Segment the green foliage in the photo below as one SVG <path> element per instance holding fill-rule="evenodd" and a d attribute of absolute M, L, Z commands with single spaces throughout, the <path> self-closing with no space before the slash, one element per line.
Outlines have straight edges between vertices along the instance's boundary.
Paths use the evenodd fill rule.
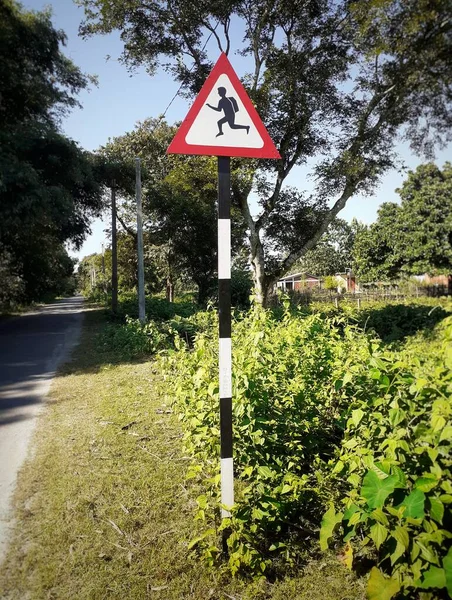
<path fill-rule="evenodd" d="M 404 563 L 405 551 L 413 534 L 424 547 L 426 534 L 441 528 L 434 525 L 447 516 L 448 474 L 443 477 L 445 487 L 440 495 L 432 486 L 432 478 L 425 469 L 429 459 L 428 436 L 414 440 L 413 431 L 430 422 L 436 409 L 445 410 L 436 400 L 448 393 L 448 381 L 436 390 L 413 388 L 413 377 L 406 374 L 407 365 L 422 370 L 429 364 L 435 377 L 442 360 L 437 339 L 418 332 L 403 349 L 384 347 L 373 329 L 370 335 L 362 333 L 354 323 L 370 320 L 358 310 L 330 310 L 330 314 L 290 311 L 287 301 L 282 311 L 269 312 L 257 307 L 235 320 L 233 327 L 233 385 L 235 488 L 236 500 L 231 519 L 221 521 L 219 511 L 219 435 L 218 344 L 216 316 L 213 312 L 201 313 L 202 319 L 187 335 L 174 338 L 175 350 L 158 358 L 166 379 L 165 390 L 185 428 L 184 444 L 193 461 L 186 475 L 198 491 L 196 518 L 204 524 L 204 531 L 190 545 L 211 565 L 219 558 L 218 531 L 229 527 L 229 567 L 232 572 L 247 571 L 274 575 L 284 568 L 298 565 L 306 554 L 315 550 L 317 534 L 320 527 L 320 547 L 325 549 L 341 528 L 345 527 L 344 563 L 350 566 L 372 546 L 383 556 L 385 551 L 396 552 L 395 568 Z M 392 572 L 390 557 L 372 572 L 369 585 L 378 594 L 378 581 L 387 581 L 387 592 L 404 587 L 403 577 L 411 577 L 403 570 Z M 410 467 L 389 464 L 389 469 L 373 448 L 374 438 L 382 442 L 382 450 L 389 456 L 395 447 L 393 439 L 400 441 Z M 409 334 L 432 326 L 434 312 L 418 307 L 420 315 Z M 440 444 L 448 457 L 448 425 L 439 420 L 433 427 L 445 427 Z M 413 477 L 411 467 L 418 458 L 422 469 Z M 391 322 L 395 329 L 405 313 L 396 313 Z M 384 320 L 384 309 L 379 306 L 378 319 Z M 439 336 L 447 329 L 440 324 Z M 403 406 L 407 392 L 409 407 Z M 412 421 L 408 428 L 401 420 Z M 359 540 L 366 540 L 363 551 Z M 329 508 L 321 521 L 322 510 Z M 181 320 L 182 331 L 188 323 Z M 442 569 L 441 562 L 431 564 Z M 429 358 L 420 362 L 419 355 Z"/>
<path fill-rule="evenodd" d="M 129 359 L 152 355 L 160 350 L 170 347 L 170 340 L 174 335 L 174 330 L 168 325 L 157 324 L 153 321 L 149 321 L 142 325 L 138 319 L 126 318 L 126 323 L 121 325 L 113 324 L 107 325 L 102 332 L 99 341 L 100 346 L 105 350 L 113 353 L 117 353 L 122 359 Z"/>
<path fill-rule="evenodd" d="M 329 226 L 327 230 L 319 241 L 317 245 L 292 266 L 291 272 L 300 272 L 313 274 L 317 276 L 330 276 L 340 272 L 345 272 L 346 269 L 351 267 L 352 261 L 352 253 L 356 224 L 350 225 L 342 219 L 336 218 Z"/>
<path fill-rule="evenodd" d="M 356 236 L 353 251 L 355 268 L 359 277 L 364 281 L 390 280 L 404 275 L 430 273 L 449 273 L 452 269 L 452 240 L 450 234 L 452 227 L 452 164 L 446 163 L 442 170 L 431 163 L 418 167 L 414 172 L 410 171 L 406 180 L 398 191 L 401 197 L 401 204 L 385 203 L 379 208 L 377 221 L 369 226 L 362 226 Z"/>
<path fill-rule="evenodd" d="M 426 299 L 421 299 L 417 303 L 413 300 L 397 304 L 388 304 L 384 302 L 373 303 L 369 308 L 365 308 L 358 314 L 354 315 L 361 327 L 375 331 L 380 338 L 386 342 L 400 341 L 421 330 L 432 330 L 436 324 L 450 314 L 450 304 L 441 305 L 437 301 L 433 301 L 429 304 Z"/>
<path fill-rule="evenodd" d="M 282 161 L 236 162 L 238 173 L 232 180 L 233 198 L 247 225 L 250 251 L 258 299 L 265 303 L 275 282 L 314 247 L 350 198 L 359 193 L 372 193 L 383 174 L 397 164 L 396 146 L 402 134 L 417 152 L 431 153 L 436 143 L 450 140 L 451 107 L 450 90 L 452 67 L 450 0 L 400 2 L 395 0 L 365 0 L 343 1 L 315 0 L 309 1 L 227 0 L 203 3 L 154 1 L 146 4 L 119 0 L 77 0 L 85 9 L 86 20 L 81 27 L 82 35 L 106 34 L 119 29 L 124 45 L 122 60 L 133 68 L 141 64 L 152 74 L 160 64 L 192 95 L 198 92 L 212 66 L 211 58 L 205 48 L 205 38 L 214 36 L 219 49 L 231 55 L 235 52 L 247 58 L 253 70 L 243 76 L 244 83 L 280 152 Z M 315 190 L 304 193 L 285 184 L 293 168 L 310 165 Z M 258 196 L 260 212 L 254 217 L 249 203 Z M 237 22 L 244 30 L 240 40 L 230 33 Z"/>
<path fill-rule="evenodd" d="M 241 309 L 245 309 L 250 307 L 250 298 L 252 294 L 253 284 L 251 274 L 249 270 L 239 269 L 234 269 L 233 267 L 231 274 L 231 300 L 232 306 Z"/>
<path fill-rule="evenodd" d="M 334 470 L 338 478 L 338 487 L 343 490 L 340 505 L 344 541 L 353 544 L 355 558 L 371 552 L 379 564 L 371 573 L 368 590 L 369 598 L 392 598 L 402 588 L 406 598 L 415 597 L 417 589 L 429 590 L 432 598 L 444 597 L 436 590 L 448 587 L 447 570 L 450 564 L 452 511 L 451 457 L 452 453 L 452 317 L 447 317 L 438 328 L 439 341 L 427 348 L 424 341 L 409 344 L 404 351 L 397 353 L 374 348 L 371 358 L 364 364 L 350 364 L 351 385 L 343 391 L 350 403 L 344 439 Z M 386 581 L 385 593 L 377 581 Z M 330 508 L 329 520 L 336 515 Z M 391 580 L 385 579 L 383 574 L 388 574 Z"/>
<path fill-rule="evenodd" d="M 337 279 L 333 276 L 329 275 L 325 277 L 323 281 L 323 285 L 324 289 L 329 290 L 336 290 L 337 292 L 338 284 L 339 286 Z"/>
<path fill-rule="evenodd" d="M 332 495 L 324 471 L 341 439 L 339 391 L 344 378 L 343 357 L 351 353 L 358 357 L 367 354 L 367 341 L 343 321 L 339 322 L 316 315 L 305 316 L 286 312 L 279 318 L 264 310 L 255 307 L 250 313 L 233 324 L 233 374 L 235 473 L 237 480 L 237 501 L 230 524 L 233 532 L 229 539 L 229 565 L 233 572 L 245 568 L 260 572 L 286 562 L 293 564 L 299 560 L 301 550 L 314 540 L 321 508 Z M 162 360 L 173 401 L 186 430 L 184 440 L 186 448 L 195 459 L 188 476 L 202 483 L 203 493 L 198 499 L 198 519 L 206 520 L 206 526 L 218 520 L 219 486 L 218 462 L 219 450 L 217 336 L 210 329 L 197 335 L 192 352 L 180 343 L 177 352 Z M 207 534 L 196 542 L 207 560 L 213 561 L 218 551 L 214 533 Z"/>
<path fill-rule="evenodd" d="M 145 308 L 146 316 L 149 320 L 160 321 L 167 321 L 177 316 L 185 318 L 189 317 L 195 313 L 198 307 L 191 298 L 180 298 L 173 302 L 169 302 L 164 298 L 157 296 L 146 296 L 145 301 Z M 130 292 L 125 292 L 120 294 L 118 301 L 118 316 L 121 320 L 127 316 L 134 318 L 138 318 L 138 298 L 136 293 Z"/>
<path fill-rule="evenodd" d="M 74 269 L 64 247 L 65 241 L 80 246 L 89 227 L 90 218 L 99 212 L 101 205 L 101 190 L 94 173 L 92 156 L 60 133 L 58 119 L 77 103 L 75 95 L 88 84 L 88 78 L 61 52 L 60 47 L 65 41 L 64 33 L 54 29 L 48 13 L 29 12 L 13 0 L 0 3 L 0 78 L 2 85 L 0 104 L 0 234 L 2 256 L 8 256 L 8 279 L 19 277 L 22 285 L 15 289 L 18 297 L 28 301 L 40 298 L 48 292 L 62 293 Z"/>

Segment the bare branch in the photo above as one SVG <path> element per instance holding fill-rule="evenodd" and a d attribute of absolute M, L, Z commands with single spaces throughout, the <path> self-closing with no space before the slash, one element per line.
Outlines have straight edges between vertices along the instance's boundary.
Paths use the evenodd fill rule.
<path fill-rule="evenodd" d="M 220 21 L 217 21 L 217 23 L 214 28 L 210 23 L 209 21 L 203 21 L 202 23 L 206 28 L 209 31 L 213 34 L 216 39 L 218 47 L 220 52 L 224 52 L 221 40 L 219 36 L 216 32 L 216 29 Z"/>
<path fill-rule="evenodd" d="M 271 277 L 277 279 L 282 275 L 287 272 L 298 259 L 315 246 L 339 212 L 344 208 L 348 200 L 353 194 L 356 188 L 356 185 L 347 184 L 343 192 L 332 208 L 328 212 L 324 220 L 314 236 L 311 237 L 302 247 L 295 251 L 289 253 L 277 269 L 273 270 Z"/>
<path fill-rule="evenodd" d="M 117 212 L 116 217 L 117 219 L 127 234 L 129 234 L 135 241 L 137 237 L 137 235 L 136 231 L 125 223 L 125 222 Z"/>

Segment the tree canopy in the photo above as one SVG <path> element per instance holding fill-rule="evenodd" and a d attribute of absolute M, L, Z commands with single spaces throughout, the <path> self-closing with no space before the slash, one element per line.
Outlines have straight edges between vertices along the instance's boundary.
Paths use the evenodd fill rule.
<path fill-rule="evenodd" d="M 120 0 L 78 0 L 85 7 L 86 19 L 80 29 L 85 36 L 119 30 L 124 46 L 122 60 L 131 68 L 144 64 L 152 75 L 160 64 L 179 81 L 189 96 L 199 90 L 212 66 L 206 47 L 207 38 L 216 42 L 218 49 L 230 54 L 237 51 L 252 66 L 242 79 L 282 156 L 282 161 L 247 161 L 242 174 L 233 183 L 234 202 L 241 210 L 248 229 L 250 257 L 258 293 L 264 302 L 274 282 L 314 246 L 352 195 L 372 193 L 383 174 L 397 163 L 395 147 L 401 136 L 409 140 L 414 150 L 430 154 L 436 144 L 450 140 L 451 110 L 452 25 L 450 0 L 400 2 L 396 0 L 309 0 L 255 0 L 228 0 L 192 3 L 179 0 L 160 0 L 150 3 L 125 3 Z M 307 165 L 309 160 L 316 186 L 311 194 L 286 187 L 285 181 L 295 165 Z M 260 211 L 256 217 L 251 214 L 249 199 L 258 195 Z M 242 42 L 232 33 L 237 24 L 243 32 Z"/>
<path fill-rule="evenodd" d="M 356 229 L 360 226 L 355 222 L 351 225 L 342 219 L 336 218 L 329 226 L 327 230 L 314 248 L 306 253 L 293 267 L 292 271 L 299 271 L 305 273 L 309 273 L 318 276 L 327 276 L 345 272 L 352 264 L 352 253 Z"/>
<path fill-rule="evenodd" d="M 388 280 L 405 275 L 436 274 L 448 274 L 452 272 L 452 163 L 446 163 L 441 171 L 433 162 L 419 167 L 414 171 L 410 171 L 407 178 L 400 189 L 396 190 L 402 199 L 400 205 L 393 203 L 386 203 L 381 206 L 376 223 L 362 228 L 357 234 L 353 251 L 356 270 L 361 279 L 368 281 Z"/>
<path fill-rule="evenodd" d="M 176 130 L 161 119 L 149 119 L 138 125 L 133 131 L 112 140 L 99 150 L 99 157 L 105 157 L 114 164 L 132 165 L 135 157 L 141 158 L 143 173 L 143 221 L 145 253 L 148 264 L 152 264 L 160 279 L 164 276 L 168 286 L 172 286 L 178 277 L 187 277 L 198 286 L 198 300 L 203 304 L 215 282 L 216 266 L 216 220 L 217 181 L 215 160 L 209 158 L 176 156 L 165 159 L 165 152 Z M 118 205 L 118 218 L 124 230 L 134 241 L 136 236 L 136 210 L 133 186 L 129 191 L 123 185 Z M 243 220 L 239 211 L 235 209 L 232 216 L 234 224 L 233 243 L 233 253 L 237 252 L 243 244 L 244 232 Z"/>
<path fill-rule="evenodd" d="M 6 0 L 0 4 L 0 246 L 3 267 L 8 269 L 9 280 L 19 282 L 12 290 L 11 300 L 21 295 L 23 299 L 32 300 L 47 292 L 59 292 L 65 278 L 72 274 L 73 263 L 68 256 L 64 245 L 67 241 L 79 248 L 89 228 L 90 219 L 101 209 L 102 197 L 92 157 L 75 143 L 61 134 L 58 127 L 59 119 L 77 103 L 76 94 L 88 85 L 89 80 L 59 49 L 66 42 L 64 33 L 53 28 L 48 12 L 28 12 L 13 0 Z"/>

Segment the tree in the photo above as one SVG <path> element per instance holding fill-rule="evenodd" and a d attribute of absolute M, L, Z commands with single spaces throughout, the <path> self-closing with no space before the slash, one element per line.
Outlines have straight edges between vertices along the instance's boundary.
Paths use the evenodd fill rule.
<path fill-rule="evenodd" d="M 161 279 L 164 271 L 169 295 L 178 277 L 184 276 L 190 278 L 198 287 L 198 302 L 205 303 L 215 279 L 217 234 L 216 227 L 217 178 L 215 161 L 210 158 L 173 156 L 166 161 L 165 156 L 166 150 L 177 129 L 158 119 L 150 119 L 137 125 L 135 130 L 112 140 L 100 149 L 99 154 L 118 164 L 132 164 L 134 157 L 141 157 L 143 169 L 143 221 L 145 248 L 145 255 L 158 265 Z M 136 210 L 134 195 L 123 188 L 118 209 L 118 218 L 124 230 L 135 241 Z M 232 215 L 234 225 L 233 252 L 237 252 L 243 244 L 244 226 L 240 212 L 235 208 Z"/>
<path fill-rule="evenodd" d="M 334 275 L 336 273 L 345 272 L 346 269 L 351 267 L 352 261 L 352 251 L 356 225 L 350 225 L 342 219 L 336 218 L 329 226 L 327 230 L 318 243 L 313 249 L 309 251 L 293 266 L 292 270 L 322 276 Z"/>
<path fill-rule="evenodd" d="M 379 209 L 377 221 L 364 229 L 356 236 L 353 254 L 358 275 L 365 281 L 390 280 L 404 275 L 433 274 L 449 274 L 452 270 L 452 165 L 447 162 L 441 170 L 431 162 L 409 172 L 408 177 L 400 189 L 396 190 L 401 198 L 401 204 L 385 203 Z"/>
<path fill-rule="evenodd" d="M 360 280 L 364 282 L 388 281 L 398 277 L 402 264 L 394 249 L 397 225 L 400 221 L 400 206 L 394 203 L 383 203 L 379 208 L 376 222 L 369 226 L 363 225 L 355 238 L 353 250 L 353 267 Z"/>
<path fill-rule="evenodd" d="M 432 163 L 420 166 L 414 171 L 410 171 L 407 179 L 397 191 L 401 198 L 401 218 L 396 230 L 395 241 L 395 252 L 403 262 L 403 272 L 410 274 L 448 274 L 452 272 L 452 163 L 446 162 L 442 170 Z"/>
<path fill-rule="evenodd" d="M 72 273 L 73 264 L 64 246 L 69 242 L 79 248 L 87 232 L 92 215 L 98 214 L 102 204 L 101 189 L 96 178 L 92 157 L 58 131 L 58 119 L 77 103 L 76 93 L 88 85 L 89 80 L 59 49 L 65 41 L 64 33 L 53 28 L 48 12 L 38 13 L 26 11 L 13 0 L 6 0 L 0 4 L 0 78 L 1 84 L 0 107 L 0 228 L 1 250 L 11 275 L 19 278 L 21 285 L 17 287 L 17 293 L 27 300 L 37 299 L 49 290 L 55 293 L 64 292 L 65 282 Z"/>
<path fill-rule="evenodd" d="M 449 18 L 450 0 L 400 2 L 396 0 L 334 0 L 228 0 L 192 3 L 179 0 L 125 3 L 120 0 L 78 0 L 85 8 L 86 20 L 80 28 L 83 36 L 120 30 L 124 44 L 123 61 L 131 67 L 145 65 L 151 75 L 160 63 L 181 83 L 188 95 L 198 92 L 212 66 L 206 51 L 206 36 L 216 41 L 220 51 L 232 52 L 231 28 L 239 19 L 244 29 L 243 44 L 236 51 L 252 60 L 253 70 L 244 77 L 244 83 L 280 152 L 282 161 L 236 161 L 236 170 L 241 174 L 232 180 L 234 201 L 242 212 L 248 231 L 250 254 L 258 296 L 264 304 L 276 280 L 316 245 L 331 223 L 355 193 L 372 193 L 384 172 L 396 165 L 395 145 L 401 135 L 410 140 L 415 150 L 429 152 L 436 143 L 450 139 L 451 111 L 452 22 Z M 317 185 L 313 194 L 304 194 L 283 184 L 295 165 L 306 165 L 308 160 L 314 165 L 313 172 Z M 249 205 L 250 194 L 257 194 L 261 211 L 253 218 Z"/>

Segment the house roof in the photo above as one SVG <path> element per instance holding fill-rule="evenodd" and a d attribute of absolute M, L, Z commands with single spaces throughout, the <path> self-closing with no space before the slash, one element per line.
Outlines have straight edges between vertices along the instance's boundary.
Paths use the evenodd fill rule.
<path fill-rule="evenodd" d="M 306 273 L 296 273 L 294 274 L 290 274 L 283 277 L 278 280 L 279 281 L 283 281 L 295 279 L 299 278 L 312 279 L 319 280 L 320 278 L 314 275 Z"/>

